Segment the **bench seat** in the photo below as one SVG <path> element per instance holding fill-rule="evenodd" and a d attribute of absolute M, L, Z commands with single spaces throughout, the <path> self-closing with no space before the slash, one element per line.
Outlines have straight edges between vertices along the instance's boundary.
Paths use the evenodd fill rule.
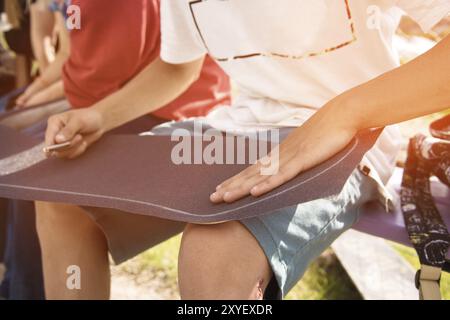
<path fill-rule="evenodd" d="M 379 202 L 370 203 L 364 206 L 359 220 L 354 229 L 376 236 L 380 237 L 410 246 L 412 245 L 409 240 L 400 206 L 400 200 L 399 195 L 403 172 L 404 170 L 397 168 L 388 183 L 388 188 L 395 197 L 395 211 L 387 213 L 383 207 Z M 450 188 L 433 178 L 431 183 L 432 191 L 436 204 L 447 226 L 450 226 Z"/>

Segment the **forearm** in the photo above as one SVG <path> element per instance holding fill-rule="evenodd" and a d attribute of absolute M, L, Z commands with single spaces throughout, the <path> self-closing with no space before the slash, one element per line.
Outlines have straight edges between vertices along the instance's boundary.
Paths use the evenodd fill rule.
<path fill-rule="evenodd" d="M 63 82 L 61 80 L 51 85 L 44 89 L 39 91 L 34 94 L 21 105 L 23 107 L 29 107 L 44 104 L 58 100 L 63 98 L 64 96 Z"/>
<path fill-rule="evenodd" d="M 35 99 L 38 104 L 47 103 L 61 99 L 65 97 L 63 82 L 62 80 L 59 80 L 34 96 Z"/>
<path fill-rule="evenodd" d="M 192 83 L 197 80 L 203 63 L 203 59 L 181 65 L 171 65 L 164 62 L 158 58 L 120 90 L 109 96 L 92 107 L 102 115 L 104 126 L 104 130 L 108 131 L 158 109 L 174 100 L 186 90 L 187 90 Z"/>
<path fill-rule="evenodd" d="M 41 75 L 40 78 L 41 82 L 46 86 L 48 86 L 60 80 L 62 75 L 62 70 L 65 63 L 70 55 L 70 42 L 69 33 L 66 27 L 64 17 L 59 13 L 55 13 L 54 17 L 56 24 L 56 28 L 58 31 L 58 37 L 60 46 L 55 58 L 55 59 Z"/>
<path fill-rule="evenodd" d="M 53 13 L 49 11 L 45 4 L 41 0 L 31 5 L 30 9 L 31 23 L 31 40 L 32 44 L 33 52 L 38 62 L 39 68 L 41 72 L 46 69 L 49 63 L 45 50 L 45 39 L 52 36 L 52 33 L 54 25 L 54 17 Z"/>
<path fill-rule="evenodd" d="M 39 77 L 38 79 L 41 83 L 42 89 L 51 85 L 58 81 L 62 78 L 62 71 L 64 64 L 67 59 L 67 55 L 58 54 L 55 59 L 44 71 Z"/>
<path fill-rule="evenodd" d="M 332 101 L 325 108 L 332 114 L 339 115 L 343 122 L 358 130 L 375 127 L 381 127 L 444 110 L 450 107 L 450 36 L 448 36 L 433 49 L 414 60 L 371 81 L 346 92 Z"/>

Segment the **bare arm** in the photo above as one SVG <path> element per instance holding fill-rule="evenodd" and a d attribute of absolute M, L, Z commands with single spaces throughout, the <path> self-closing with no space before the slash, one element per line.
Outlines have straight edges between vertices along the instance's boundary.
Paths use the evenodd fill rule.
<path fill-rule="evenodd" d="M 53 13 L 48 10 L 46 1 L 41 0 L 32 4 L 30 8 L 31 26 L 31 39 L 33 51 L 35 57 L 37 61 L 41 72 L 46 69 L 49 64 L 47 56 L 45 52 L 45 38 L 49 37 L 51 38 L 53 31 L 55 22 L 55 18 Z"/>
<path fill-rule="evenodd" d="M 70 56 L 70 35 L 65 23 L 65 19 L 60 12 L 55 13 L 56 29 L 58 36 L 59 44 L 59 48 L 54 61 L 44 73 L 41 77 L 44 82 L 48 84 L 51 84 L 61 79 L 63 65 Z"/>
<path fill-rule="evenodd" d="M 152 112 L 172 101 L 188 89 L 191 84 L 198 79 L 203 63 L 203 59 L 184 64 L 176 65 L 165 63 L 160 59 L 156 59 L 124 87 L 91 107 L 83 109 L 70 111 L 54 116 L 49 119 L 46 135 L 46 145 L 70 141 L 72 146 L 53 155 L 65 158 L 74 158 L 82 154 L 89 146 L 100 138 L 105 132 L 131 121 L 139 117 Z"/>
<path fill-rule="evenodd" d="M 189 63 L 177 65 L 168 64 L 158 58 L 148 66 L 128 84 L 123 88 L 115 93 L 96 104 L 92 108 L 100 112 L 104 120 L 104 130 L 108 131 L 137 118 L 156 110 L 170 102 L 187 90 L 190 85 L 197 80 L 200 74 L 203 62 L 203 59 Z"/>
<path fill-rule="evenodd" d="M 37 105 L 49 103 L 57 100 L 62 99 L 65 97 L 63 82 L 64 81 L 60 80 L 33 95 L 27 102 L 26 106 L 35 106 Z"/>
<path fill-rule="evenodd" d="M 228 202 L 233 202 L 247 195 L 260 196 L 291 180 L 300 173 L 313 167 L 328 159 L 341 150 L 347 145 L 358 131 L 366 128 L 381 127 L 450 108 L 450 36 L 448 36 L 435 47 L 428 52 L 409 63 L 389 72 L 375 79 L 350 90 L 332 100 L 322 108 L 302 126 L 294 131 L 276 150 L 279 154 L 279 172 L 271 176 L 260 175 L 263 165 L 259 162 L 221 184 L 211 196 L 211 201 L 218 203 L 223 201 Z"/>
<path fill-rule="evenodd" d="M 343 119 L 358 130 L 366 128 L 385 126 L 440 111 L 450 108 L 450 37 L 449 35 L 431 50 L 414 60 L 367 83 L 348 91 L 331 103 L 333 111 L 328 111 L 336 114 L 341 105 L 346 110 L 345 114 L 341 112 Z"/>
<path fill-rule="evenodd" d="M 16 102 L 19 107 L 28 107 L 27 101 L 33 96 L 42 90 L 48 87 L 61 79 L 63 66 L 70 54 L 70 43 L 69 32 L 66 27 L 64 17 L 59 13 L 55 13 L 55 18 L 60 46 L 55 59 L 45 70 L 27 89 L 24 94 L 19 97 Z"/>

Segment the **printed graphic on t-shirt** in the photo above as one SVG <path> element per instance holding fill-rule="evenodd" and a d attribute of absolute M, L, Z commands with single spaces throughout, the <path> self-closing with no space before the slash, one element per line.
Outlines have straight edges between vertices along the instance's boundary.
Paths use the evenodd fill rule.
<path fill-rule="evenodd" d="M 261 56 L 279 58 L 300 59 L 325 54 L 342 48 L 356 41 L 355 30 L 351 9 L 348 0 L 233 0 L 192 0 L 190 4 L 190 9 L 200 36 L 210 55 L 219 61 L 227 61 Z"/>

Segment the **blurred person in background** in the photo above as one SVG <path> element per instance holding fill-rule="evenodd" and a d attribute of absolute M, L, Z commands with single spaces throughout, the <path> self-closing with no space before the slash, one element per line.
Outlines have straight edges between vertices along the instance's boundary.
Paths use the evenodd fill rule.
<path fill-rule="evenodd" d="M 59 43 L 57 30 L 55 28 L 55 17 L 49 6 L 50 0 L 3 0 L 0 6 L 5 12 L 6 18 L 7 16 L 4 37 L 9 50 L 15 54 L 15 63 L 16 69 L 14 73 L 16 81 L 16 91 L 9 92 L 7 96 L 2 99 L 9 109 L 16 106 L 15 100 L 23 91 L 33 89 L 34 86 L 28 87 L 36 75 L 43 73 L 52 60 L 48 53 L 51 49 L 49 40 L 53 37 L 55 46 Z M 5 90 L 4 94 L 11 90 Z"/>
<path fill-rule="evenodd" d="M 70 54 L 70 46 L 69 31 L 66 27 L 66 12 L 70 1 L 37 0 L 32 6 L 31 15 L 31 37 L 34 50 L 39 67 L 40 74 L 34 80 L 16 100 L 16 109 L 25 108 L 65 98 L 62 79 L 62 72 L 63 66 Z M 56 52 L 52 60 L 50 51 L 52 46 Z M 49 40 L 51 36 L 53 46 L 49 45 Z"/>
<path fill-rule="evenodd" d="M 43 299 L 44 295 L 39 243 L 37 239 L 35 228 L 34 206 L 31 202 L 2 199 L 0 205 L 1 220 L 4 225 L 1 232 L 3 258 L 6 268 L 6 273 L 0 287 L 0 296 L 10 299 Z M 48 8 L 48 1 L 40 0 L 30 1 L 6 0 L 1 3 L 6 14 L 9 27 L 5 33 L 5 39 L 10 50 L 14 51 L 16 69 L 14 74 L 16 81 L 16 89 L 5 95 L 1 101 L 3 110 L 14 108 L 17 95 L 22 93 L 28 85 L 32 78 L 32 67 L 36 56 L 38 67 L 37 73 L 44 73 L 50 63 L 45 52 L 45 38 L 51 37 L 54 32 L 54 14 Z"/>
<path fill-rule="evenodd" d="M 23 87 L 29 84 L 31 80 L 31 73 L 33 58 L 34 58 L 31 44 L 30 21 L 30 7 L 32 1 L 24 0 L 3 0 L 0 4 L 6 14 L 10 28 L 4 34 L 5 39 L 9 47 L 16 55 L 16 87 L 18 88 Z"/>

